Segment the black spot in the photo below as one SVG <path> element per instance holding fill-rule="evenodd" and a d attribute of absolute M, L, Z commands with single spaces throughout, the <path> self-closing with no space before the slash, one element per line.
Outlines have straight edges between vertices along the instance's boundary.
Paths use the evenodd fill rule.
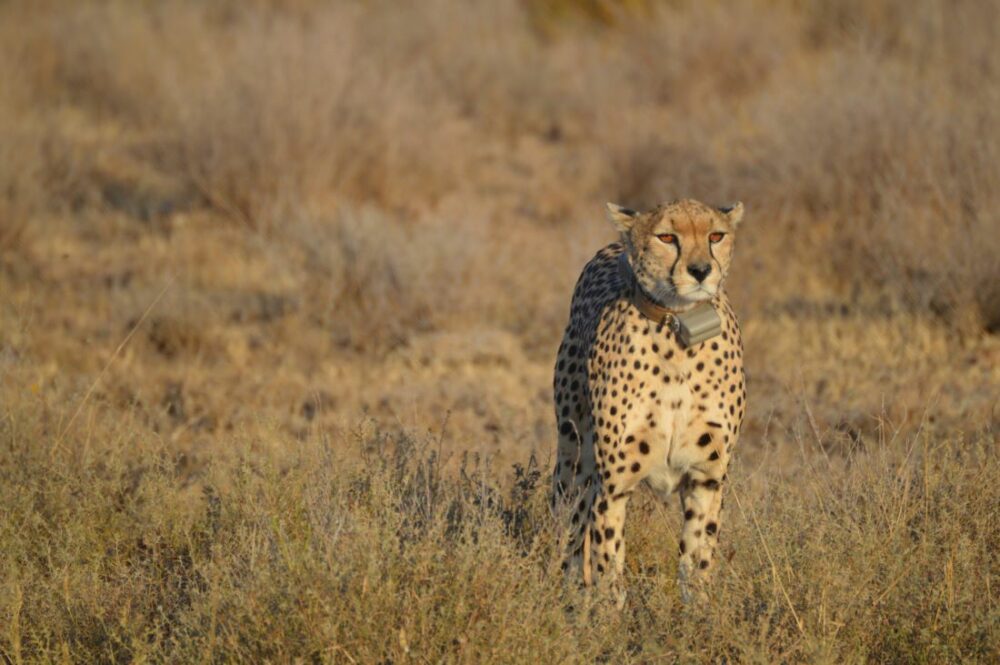
<path fill-rule="evenodd" d="M 560 427 L 560 433 L 564 435 L 569 435 L 572 431 L 572 426 L 571 422 L 567 420 L 568 421 L 564 421 Z"/>
<path fill-rule="evenodd" d="M 717 451 L 713 451 L 710 455 L 708 459 L 711 461 L 715 461 L 719 458 L 719 454 Z"/>
<path fill-rule="evenodd" d="M 686 544 L 684 540 L 681 540 L 679 545 L 680 553 L 683 554 L 686 552 Z"/>
<path fill-rule="evenodd" d="M 714 535 L 717 531 L 718 526 L 716 522 L 709 522 L 706 526 L 705 530 L 707 535 Z"/>
<path fill-rule="evenodd" d="M 704 570 L 704 569 L 708 568 L 709 564 L 709 560 L 702 560 L 699 564 L 699 568 Z"/>
<path fill-rule="evenodd" d="M 649 454 L 650 450 L 648 443 L 646 441 L 642 441 L 639 445 L 639 449 L 642 454 Z"/>
<path fill-rule="evenodd" d="M 689 520 L 693 518 L 694 517 L 694 513 L 693 509 L 687 509 L 684 513 L 684 518 L 685 520 Z"/>
<path fill-rule="evenodd" d="M 641 470 L 641 465 L 637 462 L 636 462 L 631 465 L 631 470 L 633 473 L 637 473 Z"/>
<path fill-rule="evenodd" d="M 710 433 L 703 433 L 697 442 L 697 445 L 703 447 L 708 445 L 712 442 L 712 437 Z"/>
<path fill-rule="evenodd" d="M 614 528 L 610 527 L 609 527 L 605 529 L 604 534 L 605 538 L 609 540 L 614 538 L 615 533 Z"/>

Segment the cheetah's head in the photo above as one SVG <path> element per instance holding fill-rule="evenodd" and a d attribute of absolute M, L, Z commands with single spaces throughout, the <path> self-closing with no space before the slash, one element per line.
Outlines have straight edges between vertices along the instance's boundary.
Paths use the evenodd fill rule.
<path fill-rule="evenodd" d="M 686 199 L 660 205 L 648 212 L 637 212 L 611 203 L 607 205 L 610 220 L 620 232 L 630 265 L 641 287 L 657 302 L 665 306 L 682 308 L 715 297 L 727 273 L 732 255 L 735 232 L 742 219 L 744 210 L 741 202 L 718 209 L 694 200 Z"/>

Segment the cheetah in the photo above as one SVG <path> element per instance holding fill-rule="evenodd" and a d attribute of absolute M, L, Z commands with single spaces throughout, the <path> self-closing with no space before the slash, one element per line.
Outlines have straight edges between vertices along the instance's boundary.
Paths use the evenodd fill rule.
<path fill-rule="evenodd" d="M 677 584 L 685 601 L 705 597 L 705 582 L 710 575 L 719 534 L 722 491 L 732 450 L 737 440 L 747 402 L 740 327 L 723 287 L 733 253 L 735 233 L 743 217 L 742 203 L 718 209 L 694 200 L 678 200 L 642 213 L 608 203 L 608 215 L 621 240 L 602 249 L 588 262 L 574 289 L 569 320 L 555 363 L 554 398 L 559 444 L 552 482 L 552 503 L 566 507 L 568 550 L 562 569 L 581 572 L 585 586 L 607 577 L 621 607 L 624 602 L 625 516 L 629 497 L 643 481 L 662 500 L 679 491 L 683 519 Z M 721 321 L 719 334 L 685 348 L 675 317 L 710 302 Z"/>

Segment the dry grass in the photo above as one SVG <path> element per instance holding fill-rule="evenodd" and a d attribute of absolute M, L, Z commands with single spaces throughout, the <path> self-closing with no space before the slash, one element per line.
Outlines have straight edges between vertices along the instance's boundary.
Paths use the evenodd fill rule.
<path fill-rule="evenodd" d="M 0 657 L 13 661 L 389 661 L 526 661 L 990 662 L 997 659 L 997 437 L 1000 385 L 999 59 L 992 45 L 1000 15 L 993 3 L 772 1 L 603 3 L 577 0 L 345 4 L 308 1 L 43 2 L 0 3 L 0 506 Z M 729 289 L 745 323 L 750 400 L 723 537 L 725 556 L 712 607 L 682 609 L 673 585 L 676 511 L 644 499 L 631 518 L 629 608 L 620 616 L 552 574 L 558 548 L 541 487 L 553 444 L 550 365 L 579 268 L 611 235 L 600 215 L 605 199 L 638 206 L 681 196 L 744 201 L 749 209 Z"/>
<path fill-rule="evenodd" d="M 634 534 L 629 573 L 631 597 L 624 613 L 562 584 L 552 520 L 535 466 L 519 467 L 514 477 L 467 465 L 456 479 L 443 475 L 438 442 L 359 431 L 346 440 L 288 440 L 272 430 L 232 439 L 228 455 L 215 459 L 193 486 L 183 460 L 165 442 L 138 436 L 130 424 L 96 432 L 98 439 L 52 456 L 44 447 L 4 446 L 2 499 L 7 509 L 0 549 L 6 568 L 4 653 L 11 661 L 60 659 L 65 653 L 80 661 L 292 661 L 396 662 L 412 658 L 433 661 L 649 662 L 653 660 L 879 662 L 989 662 L 997 656 L 996 574 L 998 475 L 996 445 L 985 437 L 925 432 L 908 439 L 889 437 L 830 460 L 805 443 L 809 467 L 790 489 L 772 470 L 740 467 L 731 493 L 726 546 L 712 606 L 686 609 L 680 604 L 674 582 L 678 519 L 644 496 L 629 519 L 644 523 Z M 5 419 L 4 440 L 44 440 L 34 418 Z"/>

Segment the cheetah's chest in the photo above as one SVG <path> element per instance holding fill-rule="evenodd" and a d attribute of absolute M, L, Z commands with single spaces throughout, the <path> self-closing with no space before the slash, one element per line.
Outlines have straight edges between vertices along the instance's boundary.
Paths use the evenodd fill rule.
<path fill-rule="evenodd" d="M 680 476 L 696 458 L 684 451 L 685 444 L 693 442 L 696 449 L 698 432 L 706 427 L 717 427 L 728 442 L 735 439 L 745 398 L 739 330 L 727 301 L 717 303 L 724 327 L 720 335 L 687 349 L 683 347 L 669 329 L 646 319 L 626 302 L 613 304 L 602 318 L 588 364 L 591 404 L 595 423 L 602 434 L 595 442 L 598 452 L 624 463 L 629 461 L 629 446 L 618 438 L 632 432 L 645 432 L 651 453 L 646 461 L 651 467 L 650 483 L 665 491 L 674 487 Z"/>

